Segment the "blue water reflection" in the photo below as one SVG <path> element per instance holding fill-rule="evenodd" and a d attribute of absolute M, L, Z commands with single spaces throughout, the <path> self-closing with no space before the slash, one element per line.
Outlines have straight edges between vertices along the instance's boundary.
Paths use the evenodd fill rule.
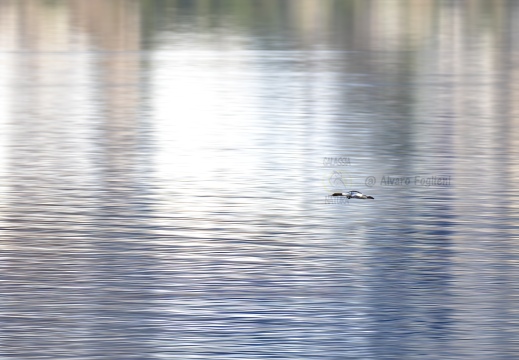
<path fill-rule="evenodd" d="M 0 2 L 0 150 L 0 355 L 9 359 L 510 359 L 519 351 L 517 296 L 518 254 L 515 248 L 518 227 L 517 144 L 514 68 L 517 5 L 500 1 L 490 8 L 482 1 L 463 3 L 318 0 L 292 1 L 81 1 Z M 356 189 L 376 197 L 371 201 L 327 198 L 333 192 Z M 448 176 L 448 185 L 414 181 Z M 325 157 L 348 161 L 326 162 Z"/>

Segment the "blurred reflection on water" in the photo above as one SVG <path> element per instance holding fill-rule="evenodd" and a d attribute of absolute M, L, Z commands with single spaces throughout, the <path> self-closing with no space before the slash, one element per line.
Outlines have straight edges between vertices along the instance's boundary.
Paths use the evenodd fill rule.
<path fill-rule="evenodd" d="M 1 1 L 0 7 L 0 351 L 3 359 L 511 359 L 519 352 L 518 214 L 518 37 L 519 3 L 502 1 L 440 2 L 307 0 L 287 1 L 172 1 L 96 0 L 60 1 Z M 333 172 L 337 184 L 373 195 L 376 200 L 327 205 Z M 414 177 L 450 176 L 450 186 L 418 186 Z M 324 157 L 349 159 L 345 166 L 323 167 Z M 376 180 L 371 188 L 364 183 L 369 175 Z M 403 184 L 387 181 L 404 177 Z"/>

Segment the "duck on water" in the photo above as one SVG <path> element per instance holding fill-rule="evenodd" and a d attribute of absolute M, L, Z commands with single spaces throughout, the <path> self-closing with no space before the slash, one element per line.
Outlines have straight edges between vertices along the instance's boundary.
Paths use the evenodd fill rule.
<path fill-rule="evenodd" d="M 353 198 L 356 199 L 374 199 L 374 197 L 367 195 L 365 195 L 358 191 L 348 191 L 350 192 L 342 193 L 333 193 L 332 196 L 344 196 L 348 198 L 349 199 Z"/>

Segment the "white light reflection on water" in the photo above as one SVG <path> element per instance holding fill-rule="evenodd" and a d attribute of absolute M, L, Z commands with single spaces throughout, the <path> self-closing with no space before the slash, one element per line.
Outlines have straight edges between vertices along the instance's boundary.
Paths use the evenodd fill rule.
<path fill-rule="evenodd" d="M 345 289 L 337 289 L 330 277 L 332 271 L 342 262 L 358 264 L 359 272 L 362 268 L 361 244 L 351 244 L 353 250 L 347 254 L 340 250 L 340 245 L 320 238 L 333 229 L 320 228 L 316 221 L 308 221 L 307 213 L 313 209 L 316 217 L 323 213 L 322 188 L 315 189 L 316 180 L 320 179 L 322 157 L 304 149 L 310 115 L 300 115 L 307 98 L 297 96 L 278 102 L 270 96 L 277 91 L 270 79 L 284 74 L 261 67 L 264 60 L 282 65 L 296 61 L 305 54 L 298 52 L 271 53 L 263 60 L 260 52 L 223 51 L 158 52 L 154 61 L 171 66 L 155 66 L 153 101 L 157 150 L 156 167 L 157 222 L 161 238 L 156 244 L 167 248 L 159 257 L 164 271 L 169 275 L 162 285 L 160 306 L 177 321 L 164 324 L 166 335 L 174 331 L 176 342 L 167 336 L 160 343 L 166 350 L 188 354 L 196 352 L 211 357 L 273 356 L 282 352 L 296 356 L 303 351 L 310 356 L 326 356 L 327 351 L 339 351 L 345 341 L 359 347 L 358 353 L 362 354 L 367 340 L 352 331 L 346 338 L 339 330 L 345 317 L 337 317 L 337 312 L 344 314 L 362 334 L 366 326 L 359 274 L 342 274 L 348 284 Z M 284 86 L 299 88 L 302 79 L 299 74 L 286 75 Z M 338 332 L 335 336 L 314 327 L 314 320 Z M 310 339 L 320 343 L 328 349 L 303 344 Z M 249 348 L 256 341 L 262 344 L 260 348 Z M 349 304 L 343 310 L 337 306 L 345 301 Z M 340 293 L 355 295 L 341 300 Z"/>

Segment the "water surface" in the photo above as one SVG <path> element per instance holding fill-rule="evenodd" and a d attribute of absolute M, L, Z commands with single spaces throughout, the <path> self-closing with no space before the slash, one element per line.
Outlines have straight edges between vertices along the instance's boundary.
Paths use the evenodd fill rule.
<path fill-rule="evenodd" d="M 437 2 L 308 0 L 302 1 L 26 1 L 4 1 L 0 5 L 0 317 L 0 355 L 9 359 L 513 359 L 519 351 L 518 285 L 519 255 L 516 249 L 519 214 L 516 204 L 519 194 L 516 67 L 519 7 L 513 2 Z M 359 189 L 376 200 L 330 202 L 329 193 Z M 448 183 L 428 185 L 437 177 L 449 178 Z"/>

